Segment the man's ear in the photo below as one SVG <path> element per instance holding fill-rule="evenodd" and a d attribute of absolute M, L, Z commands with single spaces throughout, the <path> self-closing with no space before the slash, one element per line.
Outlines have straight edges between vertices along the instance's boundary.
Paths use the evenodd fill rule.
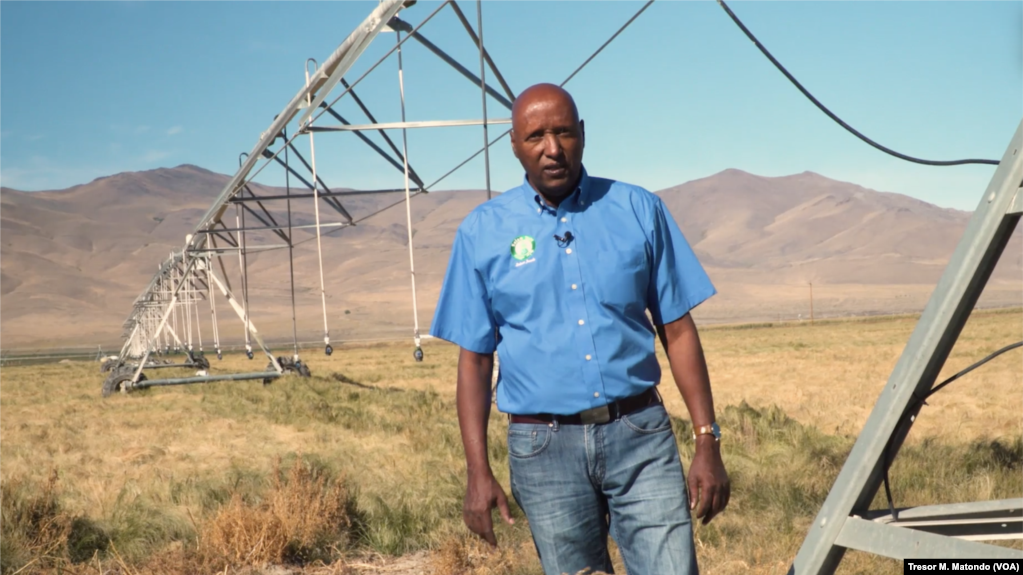
<path fill-rule="evenodd" d="M 581 143 L 584 149 L 585 145 L 585 128 L 584 121 L 580 119 L 579 123 L 580 129 Z"/>
<path fill-rule="evenodd" d="M 510 138 L 510 143 L 513 154 L 518 160 L 519 157 L 515 143 L 515 132 L 511 131 L 509 134 Z"/>

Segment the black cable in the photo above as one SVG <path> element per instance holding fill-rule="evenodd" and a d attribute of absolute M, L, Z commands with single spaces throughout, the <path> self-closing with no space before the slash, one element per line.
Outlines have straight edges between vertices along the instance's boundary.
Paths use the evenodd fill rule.
<path fill-rule="evenodd" d="M 921 397 L 914 393 L 915 402 L 910 405 L 900 418 L 885 448 L 883 464 L 884 478 L 884 486 L 887 500 L 893 520 L 898 519 L 894 506 L 889 480 L 889 469 L 891 462 L 891 449 L 894 438 L 898 433 L 899 428 L 906 423 L 908 417 L 912 416 L 922 405 L 926 405 L 926 400 L 945 387 L 963 376 L 980 367 L 999 356 L 1011 350 L 1023 347 L 1023 340 L 1006 346 L 992 353 L 957 373 L 930 389 L 927 394 Z"/>
<path fill-rule="evenodd" d="M 997 165 L 1001 162 L 996 160 L 978 159 L 970 159 L 946 161 L 936 161 L 917 158 L 897 152 L 874 141 L 852 127 L 832 112 L 820 102 L 805 88 L 801 84 L 757 39 L 722 0 L 717 1 L 733 21 L 756 46 L 775 66 L 797 88 L 814 104 L 829 117 L 848 131 L 866 143 L 881 151 L 898 158 L 915 163 L 936 166 L 950 166 L 970 164 L 978 164 Z"/>

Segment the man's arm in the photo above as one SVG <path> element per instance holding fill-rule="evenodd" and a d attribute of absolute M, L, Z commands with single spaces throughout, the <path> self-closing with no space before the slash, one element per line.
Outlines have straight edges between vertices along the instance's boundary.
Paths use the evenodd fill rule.
<path fill-rule="evenodd" d="M 673 377 L 690 414 L 694 428 L 715 422 L 713 400 L 706 363 L 696 327 L 689 313 L 676 321 L 657 327 L 657 333 L 666 351 Z M 690 506 L 693 510 L 699 501 L 700 506 L 695 515 L 706 524 L 727 506 L 730 495 L 730 483 L 720 455 L 720 445 L 712 435 L 701 435 L 696 437 L 696 451 L 689 470 L 688 481 Z"/>
<path fill-rule="evenodd" d="M 456 398 L 459 422 L 467 466 L 467 490 L 463 510 L 463 519 L 469 529 L 496 547 L 496 539 L 493 529 L 491 511 L 496 505 L 506 522 L 513 523 L 506 495 L 490 469 L 487 447 L 487 430 L 491 406 L 491 377 L 494 359 L 493 354 L 479 354 L 462 348 L 459 354 Z"/>

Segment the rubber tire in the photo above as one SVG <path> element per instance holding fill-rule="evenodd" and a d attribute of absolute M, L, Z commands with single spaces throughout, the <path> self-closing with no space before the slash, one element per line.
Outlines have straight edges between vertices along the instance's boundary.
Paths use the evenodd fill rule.
<path fill-rule="evenodd" d="M 104 381 L 102 389 L 102 397 L 108 397 L 114 393 L 121 391 L 122 387 L 124 383 L 131 380 L 135 370 L 127 370 L 116 370 Z M 147 379 L 144 373 L 140 374 L 139 381 L 144 381 Z"/>
<path fill-rule="evenodd" d="M 114 359 L 109 359 L 104 361 L 101 365 L 101 373 L 105 373 L 109 372 L 117 366 L 118 360 Z"/>
<path fill-rule="evenodd" d="M 210 363 L 208 359 L 203 355 L 195 356 L 194 366 L 199 368 L 203 370 L 208 370 L 210 367 Z"/>
<path fill-rule="evenodd" d="M 298 374 L 304 377 L 311 377 L 311 373 L 309 367 L 305 364 L 300 362 L 296 364 Z"/>

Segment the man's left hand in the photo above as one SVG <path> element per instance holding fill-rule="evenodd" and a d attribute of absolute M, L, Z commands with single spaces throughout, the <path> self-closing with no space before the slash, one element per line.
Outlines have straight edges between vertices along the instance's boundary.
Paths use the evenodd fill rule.
<path fill-rule="evenodd" d="M 687 483 L 691 510 L 696 509 L 699 504 L 695 517 L 702 520 L 704 526 L 708 523 L 727 506 L 730 496 L 730 482 L 720 455 L 720 446 L 717 440 L 709 435 L 699 435 L 696 440 L 696 451 L 690 467 Z"/>

